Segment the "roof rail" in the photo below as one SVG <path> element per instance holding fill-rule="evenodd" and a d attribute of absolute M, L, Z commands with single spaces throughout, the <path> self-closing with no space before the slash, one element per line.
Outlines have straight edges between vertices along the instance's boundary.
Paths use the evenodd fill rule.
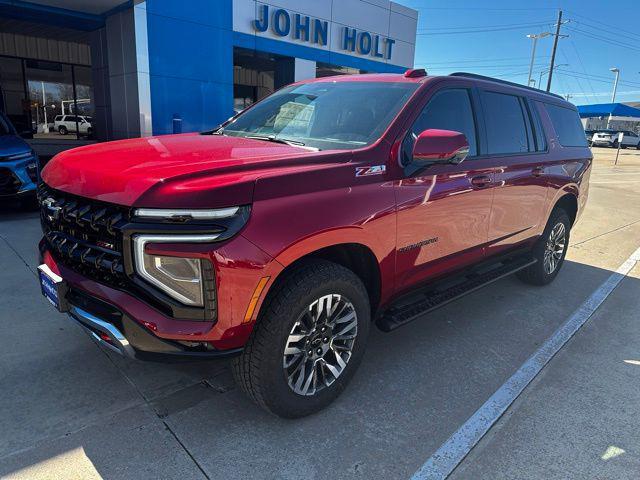
<path fill-rule="evenodd" d="M 513 82 L 508 81 L 495 78 L 472 73 L 462 72 L 456 72 L 449 75 L 450 76 L 464 77 L 495 82 L 507 85 L 525 89 L 541 94 L 553 96 L 562 100 L 566 101 L 563 97 L 557 94 L 549 92 L 544 91 L 533 87 L 527 86 Z"/>

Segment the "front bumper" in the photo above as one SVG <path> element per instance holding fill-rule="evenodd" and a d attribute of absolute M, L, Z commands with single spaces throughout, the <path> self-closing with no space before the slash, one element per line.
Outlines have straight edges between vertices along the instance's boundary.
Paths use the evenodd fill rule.
<path fill-rule="evenodd" d="M 126 315 L 122 315 L 116 308 L 87 297 L 84 302 L 75 300 L 76 303 L 83 303 L 82 307 L 74 304 L 73 294 L 71 299 L 67 298 L 69 305 L 68 316 L 86 330 L 97 343 L 114 352 L 129 358 L 156 361 L 189 360 L 217 358 L 232 356 L 240 353 L 242 349 L 194 351 L 182 346 L 178 343 L 162 340 L 150 333 Z M 95 310 L 103 310 L 99 313 Z"/>
<path fill-rule="evenodd" d="M 140 359 L 165 360 L 169 357 L 207 358 L 233 355 L 241 351 L 249 337 L 259 308 L 251 318 L 246 318 L 246 313 L 257 285 L 263 277 L 274 279 L 283 267 L 243 237 L 239 235 L 209 253 L 217 281 L 217 318 L 213 321 L 196 320 L 171 316 L 126 289 L 118 289 L 82 275 L 64 264 L 47 250 L 45 242 L 41 242 L 41 262 L 46 264 L 65 281 L 70 290 L 65 299 L 70 308 L 70 318 L 90 331 L 94 339 L 123 355 Z"/>
<path fill-rule="evenodd" d="M 37 157 L 29 157 L 29 158 L 16 161 L 4 162 L 0 162 L 0 197 L 13 197 L 17 198 L 27 196 L 34 195 L 36 191 L 37 173 Z"/>

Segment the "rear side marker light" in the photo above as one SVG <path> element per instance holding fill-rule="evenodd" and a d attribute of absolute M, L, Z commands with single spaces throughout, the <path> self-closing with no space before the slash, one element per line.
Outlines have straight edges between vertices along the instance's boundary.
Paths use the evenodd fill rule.
<path fill-rule="evenodd" d="M 250 322 L 252 318 L 257 304 L 261 294 L 264 289 L 270 278 L 269 275 L 265 277 L 261 278 L 258 284 L 255 289 L 246 312 L 244 319 L 244 323 Z"/>

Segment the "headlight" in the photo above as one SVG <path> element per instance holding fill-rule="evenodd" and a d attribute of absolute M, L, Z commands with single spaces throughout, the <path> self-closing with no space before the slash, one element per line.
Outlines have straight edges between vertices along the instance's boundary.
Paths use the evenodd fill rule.
<path fill-rule="evenodd" d="M 195 258 L 190 258 L 154 255 L 145 252 L 146 243 L 181 243 L 210 242 L 216 240 L 217 234 L 209 235 L 137 235 L 133 237 L 136 271 L 140 276 L 166 293 L 173 298 L 186 305 L 200 307 L 204 306 L 203 275 L 202 260 Z"/>

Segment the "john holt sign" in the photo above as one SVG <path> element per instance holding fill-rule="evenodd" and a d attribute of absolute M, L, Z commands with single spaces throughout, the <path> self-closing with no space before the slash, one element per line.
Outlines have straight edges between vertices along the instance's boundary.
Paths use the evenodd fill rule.
<path fill-rule="evenodd" d="M 290 12 L 282 8 L 270 9 L 268 5 L 259 5 L 257 17 L 252 23 L 254 30 L 258 32 L 272 31 L 278 37 L 289 37 L 297 41 L 324 46 L 328 44 L 329 22 L 302 14 Z M 343 50 L 356 53 L 363 56 L 369 56 L 382 59 L 391 59 L 395 40 L 370 32 L 349 27 L 342 26 L 339 41 L 339 47 Z"/>

